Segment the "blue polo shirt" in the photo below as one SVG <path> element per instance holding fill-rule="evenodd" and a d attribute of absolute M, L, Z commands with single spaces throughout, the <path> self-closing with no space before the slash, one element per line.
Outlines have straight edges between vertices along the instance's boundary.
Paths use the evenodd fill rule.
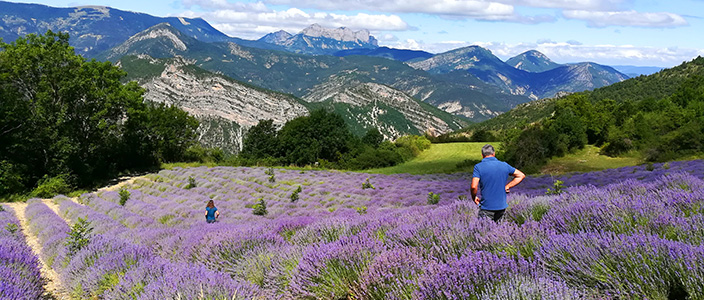
<path fill-rule="evenodd" d="M 489 210 L 502 210 L 507 208 L 507 205 L 505 188 L 509 175 L 513 174 L 516 169 L 508 164 L 499 160 L 494 157 L 486 157 L 479 163 L 474 166 L 473 176 L 480 179 L 479 184 L 481 195 L 480 209 Z"/>

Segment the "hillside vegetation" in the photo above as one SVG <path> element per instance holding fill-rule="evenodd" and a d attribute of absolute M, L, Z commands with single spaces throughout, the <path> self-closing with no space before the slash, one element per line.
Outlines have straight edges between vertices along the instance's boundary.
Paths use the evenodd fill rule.
<path fill-rule="evenodd" d="M 183 160 L 187 147 L 193 144 L 198 121 L 179 108 L 144 102 L 142 96 L 144 91 L 134 83 L 122 84 L 121 80 L 125 73 L 109 63 L 86 61 L 69 46 L 68 34 L 49 32 L 45 35 L 28 35 L 8 44 L 0 42 L 0 148 L 0 196 L 26 193 L 34 188 L 33 197 L 48 197 L 58 193 L 66 193 L 74 187 L 90 186 L 124 171 L 154 168 L 162 162 Z"/>
<path fill-rule="evenodd" d="M 628 153 L 637 152 L 645 161 L 656 162 L 695 156 L 704 151 L 704 126 L 704 58 L 699 57 L 677 67 L 648 76 L 643 76 L 590 92 L 578 93 L 555 99 L 544 100 L 535 104 L 523 105 L 501 117 L 481 124 L 470 126 L 466 131 L 487 130 L 496 130 L 503 136 L 504 150 L 499 156 L 519 168 L 535 174 L 552 157 L 560 157 L 583 148 L 588 144 L 600 147 L 601 153 L 614 157 Z"/>

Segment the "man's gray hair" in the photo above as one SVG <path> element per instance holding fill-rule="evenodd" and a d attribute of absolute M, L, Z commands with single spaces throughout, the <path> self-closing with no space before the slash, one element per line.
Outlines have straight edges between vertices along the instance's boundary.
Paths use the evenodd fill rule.
<path fill-rule="evenodd" d="M 482 147 L 482 155 L 485 156 L 493 155 L 495 154 L 495 150 L 493 146 L 489 144 L 487 144 Z"/>

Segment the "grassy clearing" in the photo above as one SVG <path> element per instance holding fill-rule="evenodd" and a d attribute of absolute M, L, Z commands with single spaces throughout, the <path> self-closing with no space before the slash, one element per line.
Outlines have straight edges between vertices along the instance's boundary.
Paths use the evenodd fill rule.
<path fill-rule="evenodd" d="M 456 143 L 432 144 L 430 148 L 424 151 L 417 157 L 405 163 L 392 167 L 366 170 L 367 173 L 394 174 L 401 173 L 418 174 L 441 173 L 472 172 L 473 164 L 469 163 L 461 164 L 466 160 L 481 160 L 481 147 L 487 143 L 468 143 Z"/>
<path fill-rule="evenodd" d="M 621 157 L 614 158 L 599 154 L 599 148 L 592 145 L 588 145 L 583 149 L 576 152 L 562 157 L 550 159 L 547 165 L 541 169 L 541 174 L 560 174 L 572 172 L 588 172 L 621 167 L 638 165 L 644 162 L 642 158 L 636 153 L 631 154 Z"/>

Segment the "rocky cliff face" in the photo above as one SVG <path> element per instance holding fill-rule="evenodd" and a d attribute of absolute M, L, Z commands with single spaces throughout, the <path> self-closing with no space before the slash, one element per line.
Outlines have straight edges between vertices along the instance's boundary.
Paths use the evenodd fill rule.
<path fill-rule="evenodd" d="M 158 76 L 146 77 L 140 81 L 140 85 L 146 89 L 145 100 L 178 106 L 197 118 L 201 120 L 200 138 L 203 143 L 209 146 L 218 146 L 236 153 L 241 145 L 242 133 L 262 119 L 273 119 L 275 124 L 280 125 L 293 118 L 307 114 L 309 110 L 294 97 L 252 87 L 228 78 L 211 73 L 192 65 L 193 61 L 182 59 L 157 60 L 142 56 L 139 60 L 150 64 L 163 66 L 163 70 Z"/>
<path fill-rule="evenodd" d="M 361 44 L 370 44 L 377 47 L 377 42 L 375 38 L 371 36 L 369 31 L 365 29 L 364 30 L 354 31 L 348 28 L 343 27 L 337 28 L 326 28 L 316 24 L 314 24 L 302 30 L 301 34 L 305 36 L 314 37 L 322 37 L 344 42 L 355 42 Z"/>
<path fill-rule="evenodd" d="M 349 122 L 360 124 L 359 129 L 376 127 L 386 138 L 392 140 L 404 134 L 410 133 L 415 134 L 428 133 L 434 135 L 438 135 L 458 129 L 466 125 L 463 121 L 419 101 L 398 90 L 382 84 L 358 81 L 352 76 L 332 76 L 328 81 L 315 87 L 303 98 L 308 102 L 325 102 L 330 104 Z"/>
<path fill-rule="evenodd" d="M 317 24 L 313 24 L 294 36 L 284 31 L 280 31 L 268 34 L 260 39 L 259 41 L 278 45 L 283 47 L 290 52 L 306 54 L 333 54 L 341 50 L 362 49 L 374 49 L 378 47 L 377 40 L 366 30 L 354 31 L 348 28 L 343 27 L 339 28 L 326 28 Z"/>

